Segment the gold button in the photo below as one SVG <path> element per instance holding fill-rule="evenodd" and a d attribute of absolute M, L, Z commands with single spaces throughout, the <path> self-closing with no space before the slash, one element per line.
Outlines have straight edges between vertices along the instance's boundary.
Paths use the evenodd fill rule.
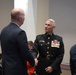
<path fill-rule="evenodd" d="M 47 55 L 49 53 L 47 50 Z"/>
<path fill-rule="evenodd" d="M 46 48 L 49 49 L 49 47 Z"/>
<path fill-rule="evenodd" d="M 47 42 L 47 44 L 50 44 L 50 42 Z"/>
<path fill-rule="evenodd" d="M 50 39 L 50 37 L 47 38 Z"/>
<path fill-rule="evenodd" d="M 42 47 L 42 44 L 41 45 Z"/>

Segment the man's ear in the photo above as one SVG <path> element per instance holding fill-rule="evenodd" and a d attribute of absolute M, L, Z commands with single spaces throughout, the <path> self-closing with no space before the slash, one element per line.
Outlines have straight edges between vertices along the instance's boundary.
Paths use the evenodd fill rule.
<path fill-rule="evenodd" d="M 54 24 L 53 28 L 57 27 L 55 26 Z"/>
<path fill-rule="evenodd" d="M 21 21 L 22 20 L 21 17 L 18 17 L 18 21 Z"/>

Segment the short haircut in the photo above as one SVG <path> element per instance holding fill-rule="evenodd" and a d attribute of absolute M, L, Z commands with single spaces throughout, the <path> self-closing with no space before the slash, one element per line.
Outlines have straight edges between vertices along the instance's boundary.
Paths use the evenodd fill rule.
<path fill-rule="evenodd" d="M 53 24 L 55 27 L 55 20 L 51 19 L 46 20 L 54 23 Z"/>
<path fill-rule="evenodd" d="M 33 41 L 28 41 L 28 45 L 34 46 L 33 45 Z"/>
<path fill-rule="evenodd" d="M 16 19 L 20 16 L 20 12 L 15 12 L 17 13 L 11 13 L 11 19 Z"/>

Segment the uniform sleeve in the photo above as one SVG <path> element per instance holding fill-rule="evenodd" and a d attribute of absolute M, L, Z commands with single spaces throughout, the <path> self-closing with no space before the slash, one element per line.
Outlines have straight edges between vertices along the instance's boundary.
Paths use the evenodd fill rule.
<path fill-rule="evenodd" d="M 25 32 L 23 31 L 22 31 L 20 32 L 19 33 L 17 37 L 17 41 L 21 55 L 25 61 L 26 60 L 29 61 L 32 66 L 34 66 L 34 62 L 35 64 L 34 59 L 32 55 L 29 51 L 28 48 L 27 37 Z"/>
<path fill-rule="evenodd" d="M 70 50 L 70 65 L 71 73 L 72 75 L 76 74 L 76 44 L 72 46 Z"/>
<path fill-rule="evenodd" d="M 51 66 L 53 69 L 57 69 L 60 65 L 63 59 L 64 53 L 64 46 L 62 38 L 60 40 L 60 46 L 59 51 L 55 60 L 51 65 Z"/>
<path fill-rule="evenodd" d="M 34 48 L 33 46 L 34 50 L 35 54 L 36 52 L 36 56 L 37 56 L 39 51 L 37 50 L 39 50 L 38 47 L 39 49 L 38 44 L 37 36 L 36 35 L 36 39 L 34 43 Z"/>
<path fill-rule="evenodd" d="M 76 63 L 74 66 L 74 62 L 71 58 L 70 61 L 70 66 L 71 74 L 73 75 L 74 71 L 74 67 L 76 67 Z"/>

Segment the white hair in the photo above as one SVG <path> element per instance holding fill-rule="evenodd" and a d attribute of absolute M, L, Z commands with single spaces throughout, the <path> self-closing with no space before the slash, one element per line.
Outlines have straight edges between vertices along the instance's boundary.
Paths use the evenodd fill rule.
<path fill-rule="evenodd" d="M 55 20 L 51 19 L 46 20 L 54 23 L 53 24 L 55 27 Z"/>

